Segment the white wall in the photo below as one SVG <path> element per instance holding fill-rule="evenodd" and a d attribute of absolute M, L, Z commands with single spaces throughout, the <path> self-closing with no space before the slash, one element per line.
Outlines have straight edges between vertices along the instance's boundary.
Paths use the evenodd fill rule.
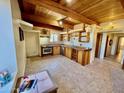
<path fill-rule="evenodd" d="M 118 48 L 118 52 L 120 52 L 123 48 L 124 50 L 124 37 L 120 37 L 119 39 Z"/>
<path fill-rule="evenodd" d="M 107 37 L 108 35 L 108 40 L 106 52 L 106 56 L 111 56 L 112 45 L 109 45 L 110 40 L 113 40 L 113 34 L 108 34 Z"/>
<path fill-rule="evenodd" d="M 17 67 L 16 62 L 16 54 L 15 47 L 14 34 L 13 29 L 12 18 L 11 9 L 10 0 L 1 0 L 0 3 L 0 13 L 1 11 L 0 17 L 0 21 L 1 19 L 0 24 L 1 28 L 0 35 L 0 57 L 1 55 L 0 60 L 0 70 L 8 68 L 7 69 L 11 72 L 15 72 L 16 70 L 16 65 Z"/>
<path fill-rule="evenodd" d="M 18 72 L 18 76 L 23 76 L 25 71 L 26 58 L 25 51 L 25 41 L 20 41 L 19 38 L 19 27 L 20 25 L 17 21 L 17 19 L 21 19 L 21 15 L 19 7 L 18 2 L 17 0 L 11 0 L 12 13 L 13 17 L 13 27 L 15 40 L 16 52 L 17 60 Z"/>
<path fill-rule="evenodd" d="M 0 89 L 0 93 L 9 93 L 11 92 L 13 87 L 14 87 L 15 79 L 17 72 L 17 66 L 16 51 L 15 44 L 13 28 L 12 20 L 11 5 L 10 0 L 0 0 L 0 24 L 1 28 L 0 35 L 0 71 L 3 70 L 7 70 L 11 73 L 13 73 L 12 77 L 13 75 L 13 77 L 12 81 L 2 88 Z"/>
<path fill-rule="evenodd" d="M 40 37 L 40 45 L 47 44 L 49 43 L 50 39 L 49 37 Z"/>
<path fill-rule="evenodd" d="M 124 19 L 119 19 L 121 20 L 117 20 L 110 22 L 105 22 L 100 24 L 100 26 L 104 29 L 108 30 L 111 29 L 111 22 L 114 28 L 112 29 L 120 30 L 124 31 Z"/>
<path fill-rule="evenodd" d="M 107 33 L 103 33 L 101 46 L 100 55 L 100 59 L 103 59 L 104 57 L 105 50 L 107 37 Z"/>
<path fill-rule="evenodd" d="M 111 51 L 111 55 L 116 55 L 117 46 L 118 42 L 118 36 L 114 35 L 113 40 L 112 48 Z"/>
<path fill-rule="evenodd" d="M 40 52 L 39 48 L 40 44 L 39 39 L 39 33 L 37 32 L 25 32 L 25 36 L 26 50 L 26 56 L 28 57 L 35 56 L 39 55 L 39 50 Z"/>
<path fill-rule="evenodd" d="M 100 26 L 102 29 L 100 30 L 104 32 L 105 30 L 108 34 L 110 31 L 115 32 L 113 31 L 117 32 L 118 30 L 118 33 L 124 33 L 124 19 L 119 19 L 121 20 L 117 20 L 110 22 L 101 23 Z M 113 42 L 113 44 L 110 52 L 111 52 L 112 55 L 114 55 L 116 51 L 116 49 L 117 45 L 116 47 L 117 42 L 115 41 L 117 41 L 117 37 L 114 37 Z M 101 53 L 100 54 L 101 58 L 105 58 L 103 57 L 103 53 L 104 51 L 103 52 L 104 49 L 105 48 L 102 49 L 101 47 Z M 103 41 L 105 42 L 105 37 Z M 105 45 L 102 46 L 103 48 L 104 46 Z M 103 44 L 105 44 L 104 42 Z M 113 27 L 113 28 L 112 29 L 112 27 Z"/>
<path fill-rule="evenodd" d="M 92 50 L 91 49 L 90 59 L 90 63 L 92 63 L 93 62 L 95 58 L 95 54 L 96 44 L 97 36 L 97 32 L 96 25 L 93 25 L 93 27 L 91 35 L 92 36 L 90 41 Z"/>

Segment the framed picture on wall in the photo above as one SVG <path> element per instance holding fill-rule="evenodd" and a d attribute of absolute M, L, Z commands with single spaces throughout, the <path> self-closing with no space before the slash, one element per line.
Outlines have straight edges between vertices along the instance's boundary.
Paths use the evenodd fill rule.
<path fill-rule="evenodd" d="M 109 42 L 109 46 L 111 46 L 113 44 L 113 40 L 110 40 Z"/>
<path fill-rule="evenodd" d="M 19 35 L 20 41 L 23 41 L 24 39 L 24 33 L 21 27 L 19 27 Z"/>

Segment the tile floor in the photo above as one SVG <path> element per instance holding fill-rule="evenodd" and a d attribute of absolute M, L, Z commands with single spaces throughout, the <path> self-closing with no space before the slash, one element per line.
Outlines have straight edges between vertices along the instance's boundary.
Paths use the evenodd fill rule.
<path fill-rule="evenodd" d="M 27 62 L 26 70 L 25 74 L 31 74 L 42 71 L 43 70 L 48 70 L 58 86 L 58 93 L 124 93 L 124 71 L 122 70 L 121 69 L 121 65 L 117 63 L 112 62 L 105 60 L 101 60 L 97 59 L 91 64 L 84 67 L 69 59 L 63 56 L 50 56 L 48 57 L 43 58 L 37 57 L 28 59 Z"/>
<path fill-rule="evenodd" d="M 123 55 L 123 51 L 121 49 L 120 51 L 117 55 L 113 55 L 106 57 L 105 58 L 105 59 L 113 62 L 120 63 L 121 64 L 122 59 Z"/>

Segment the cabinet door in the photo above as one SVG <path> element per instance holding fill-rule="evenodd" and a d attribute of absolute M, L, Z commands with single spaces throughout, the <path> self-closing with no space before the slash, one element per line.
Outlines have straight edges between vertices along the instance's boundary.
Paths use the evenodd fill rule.
<path fill-rule="evenodd" d="M 83 56 L 83 51 L 78 51 L 78 63 L 81 64 L 82 64 Z"/>
<path fill-rule="evenodd" d="M 57 46 L 53 48 L 53 54 L 55 55 L 59 55 L 60 53 L 60 48 L 61 47 Z"/>
<path fill-rule="evenodd" d="M 70 47 L 68 50 L 68 56 L 71 60 L 72 50 Z"/>
<path fill-rule="evenodd" d="M 68 57 L 68 48 L 65 48 L 65 56 Z"/>
<path fill-rule="evenodd" d="M 67 54 L 68 50 L 67 48 L 64 48 L 64 54 L 67 58 Z"/>
<path fill-rule="evenodd" d="M 65 56 L 71 59 L 71 48 L 65 48 Z"/>
<path fill-rule="evenodd" d="M 78 51 L 78 63 L 83 64 L 81 65 L 85 65 L 89 64 L 90 58 L 90 51 Z"/>

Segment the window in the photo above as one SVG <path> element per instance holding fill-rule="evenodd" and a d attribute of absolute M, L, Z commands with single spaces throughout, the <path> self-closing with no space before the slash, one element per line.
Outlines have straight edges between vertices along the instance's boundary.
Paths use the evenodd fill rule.
<path fill-rule="evenodd" d="M 50 36 L 50 42 L 57 42 L 58 40 L 58 34 L 56 33 L 52 33 Z"/>

